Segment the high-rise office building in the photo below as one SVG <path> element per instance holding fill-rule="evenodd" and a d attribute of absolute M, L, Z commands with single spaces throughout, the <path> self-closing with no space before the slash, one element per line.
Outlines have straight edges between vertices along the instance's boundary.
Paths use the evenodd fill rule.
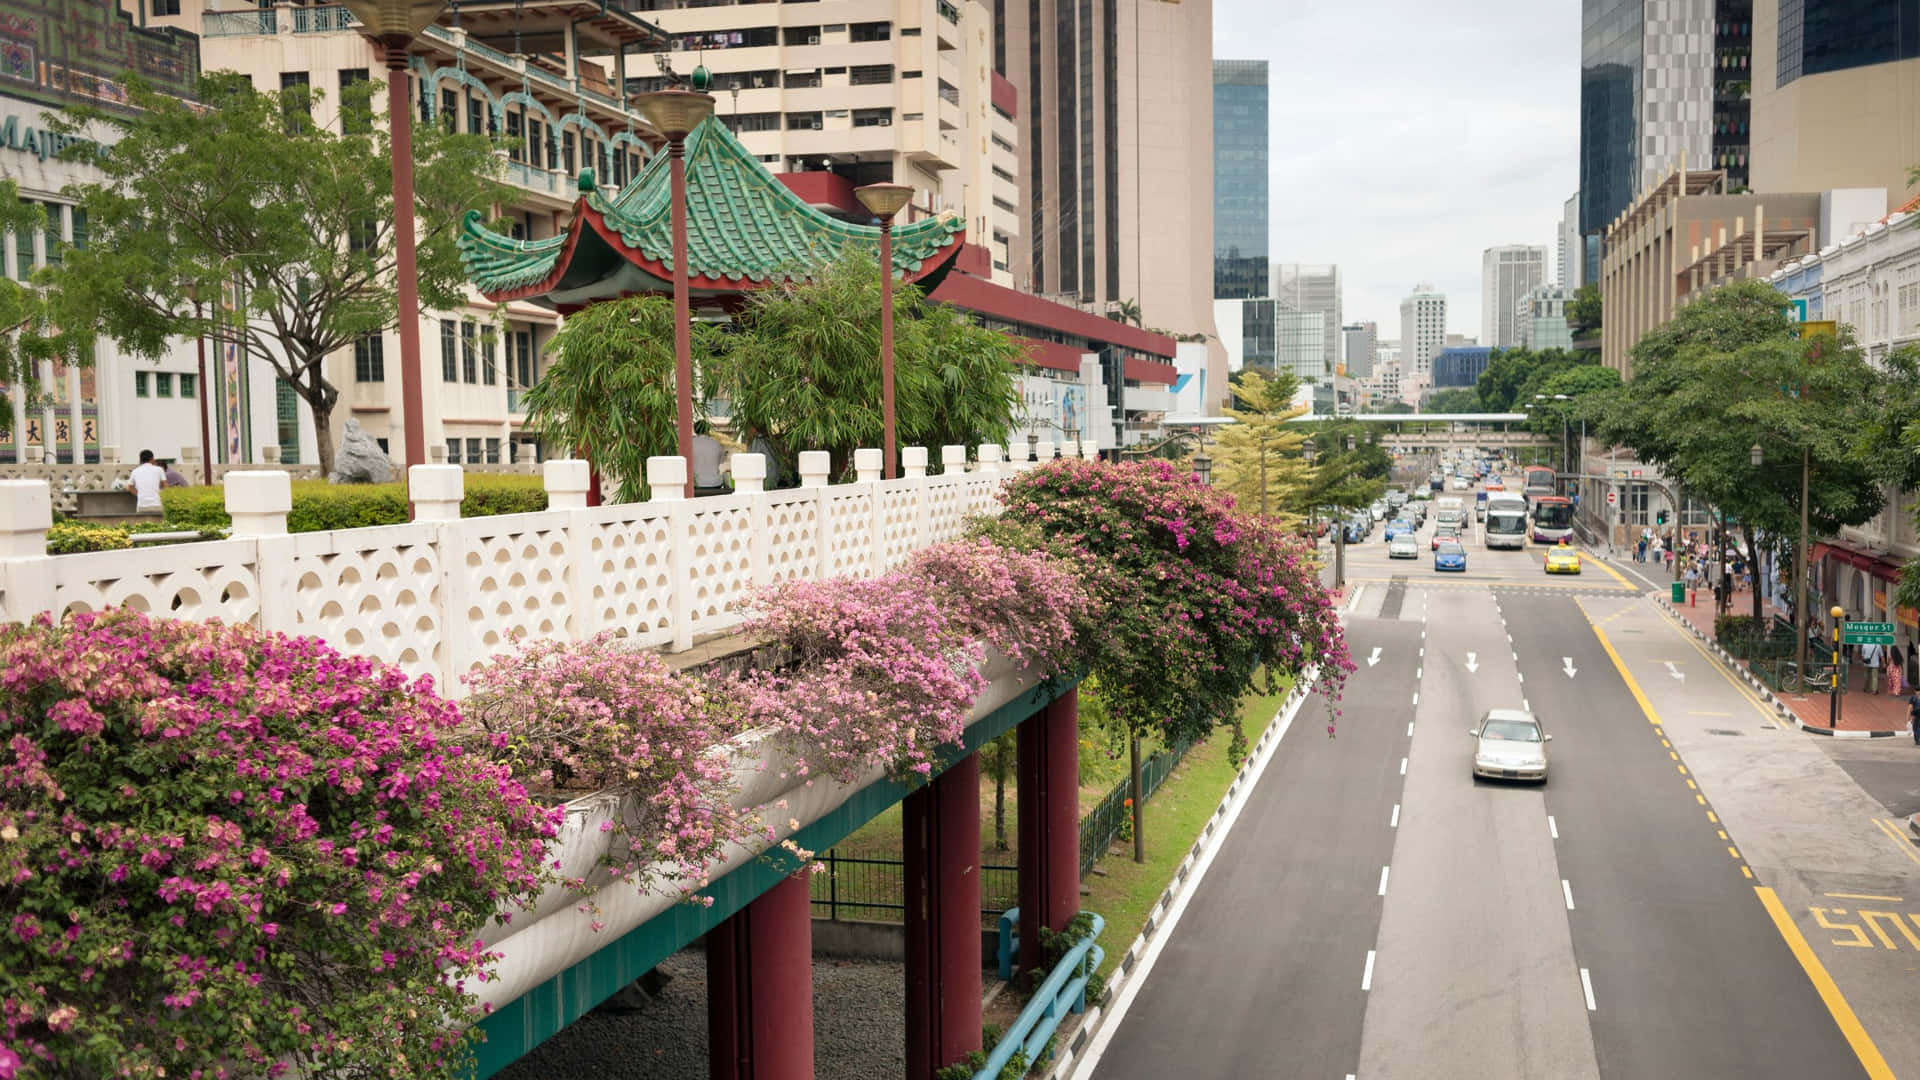
<path fill-rule="evenodd" d="M 1539 351 L 1550 349 L 1570 350 L 1572 346 L 1571 330 L 1566 320 L 1567 309 L 1571 299 L 1572 290 L 1560 285 L 1542 285 L 1532 290 L 1516 304 L 1516 313 L 1521 347 Z"/>
<path fill-rule="evenodd" d="M 1557 283 L 1569 290 L 1577 289 L 1583 282 L 1579 222 L 1580 195 L 1576 191 L 1564 204 L 1562 219 L 1558 227 L 1556 244 L 1557 264 Z"/>
<path fill-rule="evenodd" d="M 1748 166 L 1747 96 L 1753 40 L 1753 0 L 1583 0 L 1580 157 L 1580 232 L 1583 238 L 1583 280 L 1598 279 L 1599 233 L 1645 191 L 1678 165 L 1691 170 L 1722 169 L 1732 187 L 1745 186 Z"/>
<path fill-rule="evenodd" d="M 1022 205 L 1030 218 L 1015 251 L 1016 280 L 1031 291 L 1106 312 L 1125 299 L 1138 303 L 1145 324 L 1183 333 L 1213 333 L 1213 162 L 1211 1 L 1119 4 L 1114 0 L 992 0 L 991 67 L 1009 79 L 1024 104 L 1020 145 Z M 1210 347 L 1209 395 L 1224 395 L 1227 359 L 1224 348 Z"/>
<path fill-rule="evenodd" d="M 1884 187 L 1895 205 L 1910 197 L 1906 170 L 1920 160 L 1920 3 L 1915 0 L 1756 0 L 1752 23 L 1752 185 L 1756 191 L 1818 191 L 1839 188 Z"/>
<path fill-rule="evenodd" d="M 1272 293 L 1281 311 L 1316 312 L 1323 314 L 1323 355 L 1331 359 L 1341 354 L 1340 328 L 1343 324 L 1343 306 L 1339 266 L 1279 263 L 1273 266 Z"/>
<path fill-rule="evenodd" d="M 1342 355 L 1347 375 L 1356 378 L 1366 378 L 1374 372 L 1378 343 L 1378 325 L 1370 321 L 1342 326 L 1343 344 Z"/>
<path fill-rule="evenodd" d="M 1546 248 L 1534 245 L 1502 245 L 1483 250 L 1481 338 L 1492 348 L 1510 348 L 1522 343 L 1516 317 L 1516 306 L 1521 299 L 1547 280 Z"/>
<path fill-rule="evenodd" d="M 1263 60 L 1213 60 L 1213 159 L 1214 299 L 1247 299 L 1270 296 L 1268 285 L 1268 62 Z"/>
<path fill-rule="evenodd" d="M 1431 374 L 1431 360 L 1446 343 L 1446 298 L 1429 283 L 1421 283 L 1401 302 L 1400 368 L 1403 379 Z"/>

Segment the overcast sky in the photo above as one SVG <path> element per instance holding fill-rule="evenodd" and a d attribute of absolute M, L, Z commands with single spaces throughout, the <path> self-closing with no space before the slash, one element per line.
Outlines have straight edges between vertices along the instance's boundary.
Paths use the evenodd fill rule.
<path fill-rule="evenodd" d="M 1283 262 L 1336 263 L 1342 268 L 1345 321 L 1377 321 L 1382 339 L 1399 337 L 1399 302 L 1420 281 L 1430 281 L 1448 296 L 1448 332 L 1481 335 L 1481 252 L 1490 245 L 1525 243 L 1546 245 L 1552 279 L 1556 230 L 1565 200 L 1577 189 L 1580 0 L 1214 0 L 1214 57 L 1268 60 L 1270 87 L 1270 259 Z"/>

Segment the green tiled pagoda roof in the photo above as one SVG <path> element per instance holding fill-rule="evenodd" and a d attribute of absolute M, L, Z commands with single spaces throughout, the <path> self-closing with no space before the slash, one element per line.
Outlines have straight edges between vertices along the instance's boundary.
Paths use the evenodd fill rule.
<path fill-rule="evenodd" d="M 490 300 L 535 299 L 566 309 L 624 294 L 670 288 L 672 269 L 669 160 L 664 153 L 654 155 L 634 180 L 609 199 L 584 176 L 572 223 L 564 233 L 543 240 L 519 241 L 487 229 L 478 210 L 467 213 L 458 243 L 471 280 Z M 863 248 L 878 256 L 879 227 L 847 223 L 815 209 L 778 180 L 719 123 L 710 117 L 689 134 L 686 144 L 688 191 L 688 261 L 692 289 L 711 293 L 748 291 L 778 282 L 808 279 L 814 268 L 835 261 L 847 250 Z M 896 226 L 893 231 L 893 269 L 899 279 L 915 282 L 945 267 L 960 249 L 965 223 L 954 216 L 939 216 Z"/>

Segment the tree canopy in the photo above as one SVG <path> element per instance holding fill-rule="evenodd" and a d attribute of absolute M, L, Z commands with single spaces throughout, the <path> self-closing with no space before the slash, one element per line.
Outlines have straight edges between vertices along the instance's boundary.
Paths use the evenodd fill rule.
<path fill-rule="evenodd" d="M 1482 405 L 1477 391 L 1470 387 L 1459 387 L 1438 390 L 1431 393 L 1423 404 L 1421 411 L 1431 413 L 1461 414 L 1481 411 Z"/>
<path fill-rule="evenodd" d="M 67 294 L 46 287 L 47 273 L 43 268 L 25 283 L 0 275 L 0 415 L 11 415 L 11 393 L 24 393 L 30 402 L 41 389 L 39 367 L 42 360 L 88 367 L 93 360 L 94 320 L 91 312 L 73 307 Z M 0 233 L 14 233 L 22 244 L 30 244 L 32 236 L 46 226 L 44 208 L 20 199 L 18 181 L 0 178 Z M 62 242 L 49 236 L 49 245 L 59 246 Z"/>
<path fill-rule="evenodd" d="M 1293 404 L 1301 384 L 1296 376 L 1283 372 L 1268 375 L 1250 368 L 1233 376 L 1231 402 L 1222 409 L 1239 423 L 1221 428 L 1212 451 L 1214 462 L 1213 487 L 1233 495 L 1239 505 L 1252 511 L 1265 507 L 1269 513 L 1300 509 L 1296 495 L 1306 485 L 1308 470 L 1300 454 L 1306 431 L 1288 422 L 1306 413 L 1307 407 Z"/>
<path fill-rule="evenodd" d="M 173 338 L 220 332 L 241 337 L 251 355 L 264 358 L 313 411 L 321 467 L 330 471 L 334 453 L 330 418 L 339 394 L 324 369 L 327 356 L 398 325 L 390 155 L 386 124 L 375 122 L 375 82 L 344 86 L 335 117 L 321 114 L 322 96 L 307 86 L 262 93 L 243 75 L 216 71 L 199 79 L 196 105 L 155 91 L 136 79 L 129 83 L 131 111 L 122 115 L 80 106 L 49 123 L 60 133 L 109 132 L 97 144 L 75 143 L 65 154 L 94 154 L 104 178 L 74 191 L 89 220 L 89 241 L 49 271 L 49 282 L 71 303 L 98 311 L 98 328 L 136 356 L 158 357 Z M 466 276 L 453 240 L 465 208 L 505 202 L 501 158 L 486 137 L 445 132 L 438 124 L 414 124 L 412 144 L 418 230 L 417 276 L 422 309 L 464 308 Z M 242 318 L 222 311 L 236 293 Z"/>

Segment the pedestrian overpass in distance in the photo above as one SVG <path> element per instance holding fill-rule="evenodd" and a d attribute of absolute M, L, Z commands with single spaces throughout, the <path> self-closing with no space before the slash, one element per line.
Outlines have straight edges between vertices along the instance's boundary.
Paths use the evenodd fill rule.
<path fill-rule="evenodd" d="M 1340 421 L 1362 424 L 1379 432 L 1378 441 L 1382 446 L 1405 453 L 1482 447 L 1507 449 L 1533 447 L 1550 448 L 1558 445 L 1559 440 L 1552 436 L 1535 434 L 1522 428 L 1531 419 L 1526 412 L 1444 414 L 1432 413 L 1384 414 L 1362 414 L 1338 417 Z M 1294 423 L 1312 423 L 1332 419 L 1323 415 L 1297 418 Z"/>

